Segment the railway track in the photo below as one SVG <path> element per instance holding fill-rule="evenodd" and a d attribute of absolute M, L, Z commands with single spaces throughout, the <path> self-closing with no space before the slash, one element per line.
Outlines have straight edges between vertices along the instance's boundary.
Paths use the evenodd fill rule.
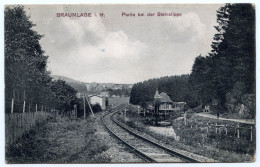
<path fill-rule="evenodd" d="M 112 135 L 113 135 L 119 140 L 126 145 L 146 162 L 158 163 L 161 162 L 200 162 L 198 161 L 185 155 L 178 153 L 173 150 L 172 150 L 153 141 L 138 134 L 129 128 L 129 127 L 122 123 L 116 120 L 114 117 L 115 114 L 121 111 L 123 111 L 126 106 L 124 106 L 114 110 L 113 112 L 109 112 L 105 114 L 102 118 L 102 121 L 105 126 Z"/>

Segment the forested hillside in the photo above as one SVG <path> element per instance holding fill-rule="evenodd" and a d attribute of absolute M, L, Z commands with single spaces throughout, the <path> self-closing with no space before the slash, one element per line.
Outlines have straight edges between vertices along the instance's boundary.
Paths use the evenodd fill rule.
<path fill-rule="evenodd" d="M 141 104 L 145 102 L 153 102 L 153 100 L 156 89 L 161 93 L 162 92 L 166 92 L 173 101 L 183 101 L 187 102 L 190 106 L 194 107 L 199 104 L 197 103 L 196 105 L 196 101 L 195 98 L 192 98 L 192 94 L 189 93 L 189 82 L 188 84 L 189 79 L 189 75 L 183 75 L 179 76 L 173 76 L 147 80 L 148 81 L 141 82 L 134 84 L 132 90 L 131 89 L 130 102 L 133 104 Z M 195 99 L 192 102 L 191 99 Z"/>
<path fill-rule="evenodd" d="M 131 94 L 130 102 L 134 104 L 140 104 L 144 101 L 147 102 L 152 100 L 156 88 L 158 88 L 159 92 L 164 91 L 169 94 L 170 98 L 174 101 L 186 101 L 190 107 L 195 107 L 200 104 L 205 105 L 211 105 L 211 107 L 214 112 L 234 114 L 242 117 L 251 118 L 255 116 L 255 89 L 256 85 L 255 74 L 255 60 L 256 56 L 255 49 L 255 8 L 250 4 L 227 4 L 216 12 L 218 25 L 214 27 L 218 30 L 213 39 L 212 45 L 212 50 L 208 55 L 202 56 L 200 55 L 196 58 L 190 75 L 181 76 L 165 77 L 158 79 L 149 80 L 142 83 L 136 83 L 133 87 Z"/>
<path fill-rule="evenodd" d="M 204 57 L 198 56 L 195 60 L 190 78 L 190 83 L 193 91 L 199 98 L 202 103 L 210 103 L 214 102 L 216 105 L 216 109 L 220 112 L 226 112 L 243 115 L 247 117 L 251 117 L 254 116 L 255 110 L 255 37 L 255 8 L 250 4 L 227 4 L 217 11 L 217 21 L 219 25 L 215 27 L 218 32 L 214 37 L 214 41 L 212 43 L 212 52 Z"/>
<path fill-rule="evenodd" d="M 54 75 L 52 75 L 52 78 L 55 80 L 62 80 L 66 82 L 66 83 L 72 87 L 78 92 L 82 94 L 87 94 L 88 91 L 86 85 L 82 82 L 66 77 L 62 76 Z"/>

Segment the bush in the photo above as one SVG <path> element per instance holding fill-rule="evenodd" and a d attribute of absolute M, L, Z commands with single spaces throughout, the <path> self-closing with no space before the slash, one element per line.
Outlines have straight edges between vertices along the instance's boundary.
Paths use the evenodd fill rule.
<path fill-rule="evenodd" d="M 154 125 L 155 120 L 152 118 L 145 118 L 143 121 L 144 124 L 147 125 Z"/>

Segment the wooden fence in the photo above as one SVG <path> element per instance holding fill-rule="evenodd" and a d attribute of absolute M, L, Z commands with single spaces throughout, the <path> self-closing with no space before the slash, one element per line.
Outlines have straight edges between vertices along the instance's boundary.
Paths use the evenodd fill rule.
<path fill-rule="evenodd" d="M 5 114 L 5 132 L 6 146 L 8 146 L 12 144 L 17 140 L 24 134 L 28 132 L 37 122 L 41 123 L 42 122 L 46 119 L 49 113 L 42 111 L 38 111 L 36 112 L 17 113 L 7 114 Z"/>
<path fill-rule="evenodd" d="M 213 132 L 218 135 L 224 135 L 228 137 L 235 137 L 238 139 L 243 138 L 252 142 L 256 136 L 256 130 L 254 126 L 246 124 L 241 124 L 237 123 L 236 125 L 231 126 L 227 124 L 210 123 L 198 122 L 196 120 L 192 121 L 193 120 L 184 119 L 183 121 L 184 125 L 196 130 L 199 131 L 208 133 Z M 242 126 L 243 125 L 245 126 Z"/>

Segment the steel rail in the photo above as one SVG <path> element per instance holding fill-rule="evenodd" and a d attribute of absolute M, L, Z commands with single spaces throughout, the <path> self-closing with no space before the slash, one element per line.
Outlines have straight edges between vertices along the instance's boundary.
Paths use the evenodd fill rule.
<path fill-rule="evenodd" d="M 126 106 L 123 106 L 115 111 L 109 118 L 110 119 L 117 125 L 136 137 L 157 147 L 165 151 L 170 154 L 170 155 L 179 157 L 187 162 L 197 163 L 201 161 L 198 160 L 193 158 L 178 152 L 162 145 L 143 136 L 133 131 L 126 125 L 113 118 L 114 115 L 119 112 L 123 110 L 121 109 L 125 109 Z M 128 143 L 123 139 L 117 135 L 111 130 L 105 122 L 103 118 L 112 112 L 109 112 L 102 117 L 102 121 L 105 126 L 111 134 L 113 134 L 116 138 L 120 140 L 126 145 L 135 151 L 136 154 L 143 159 L 148 162 L 157 162 L 156 160 L 152 158 L 145 154 L 144 153 Z"/>
<path fill-rule="evenodd" d="M 116 138 L 122 142 L 127 146 L 134 151 L 136 155 L 137 155 L 145 161 L 148 162 L 156 162 L 156 161 L 142 152 L 138 149 L 133 146 L 125 141 L 125 140 L 121 138 L 111 130 L 105 122 L 104 119 L 104 117 L 108 115 L 109 114 L 111 113 L 109 112 L 103 116 L 102 117 L 102 122 L 108 130 L 110 134 L 111 134 L 116 137 Z"/>

